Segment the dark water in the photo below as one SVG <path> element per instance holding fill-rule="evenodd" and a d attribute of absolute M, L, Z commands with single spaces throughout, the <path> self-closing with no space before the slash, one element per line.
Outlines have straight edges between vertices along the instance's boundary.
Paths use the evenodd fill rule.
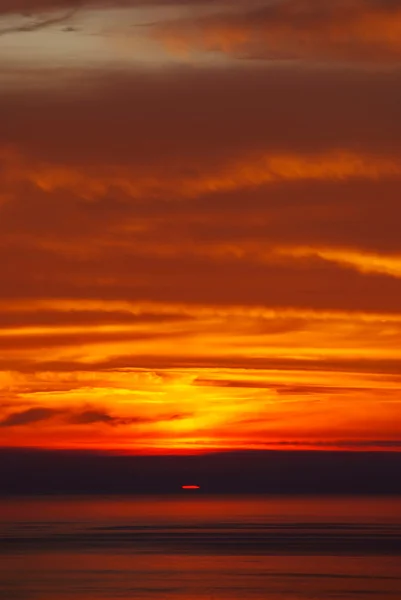
<path fill-rule="evenodd" d="M 178 598 L 182 600 L 212 599 L 321 600 L 330 599 L 401 600 L 401 498 L 328 498 L 204 497 L 189 493 L 180 497 L 47 499 L 0 500 L 0 596 L 2 600 L 113 600 Z"/>

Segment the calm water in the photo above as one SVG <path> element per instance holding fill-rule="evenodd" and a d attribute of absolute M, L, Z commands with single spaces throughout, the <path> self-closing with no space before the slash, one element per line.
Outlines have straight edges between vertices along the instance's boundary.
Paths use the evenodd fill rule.
<path fill-rule="evenodd" d="M 227 498 L 205 497 L 191 493 L 178 497 L 106 499 L 33 499 L 0 501 L 0 597 L 5 600 L 32 600 L 171 599 L 190 600 L 205 599 L 300 600 L 349 599 L 370 600 L 401 599 L 401 499 L 311 498 Z"/>

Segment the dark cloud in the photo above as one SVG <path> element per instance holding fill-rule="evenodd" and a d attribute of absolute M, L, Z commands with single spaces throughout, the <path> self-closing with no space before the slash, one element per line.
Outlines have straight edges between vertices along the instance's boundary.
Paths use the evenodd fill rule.
<path fill-rule="evenodd" d="M 231 388 L 260 389 L 269 389 L 274 390 L 274 384 L 269 382 L 246 380 L 238 380 L 216 379 L 208 379 L 199 377 L 194 380 L 194 384 L 198 386 Z"/>
<path fill-rule="evenodd" d="M 18 92 L 3 90 L 0 96 L 0 110 L 6 117 L 2 129 L 2 143 L 21 150 L 25 160 L 31 158 L 51 164 L 82 166 L 90 171 L 91 165 L 138 165 L 147 172 L 151 168 L 167 166 L 178 173 L 199 172 L 229 158 L 256 156 L 258 152 L 319 152 L 336 149 L 366 151 L 375 155 L 396 153 L 401 145 L 401 125 L 397 117 L 401 96 L 399 71 L 356 71 L 352 69 L 286 68 L 260 66 L 249 69 L 229 67 L 225 70 L 179 67 L 149 73 L 136 69 L 129 73 L 101 72 L 71 84 L 67 90 L 31 89 Z M 161 111 L 159 98 L 164 98 Z"/>
<path fill-rule="evenodd" d="M 152 418 L 136 416 L 132 417 L 120 417 L 112 415 L 107 412 L 99 410 L 85 410 L 85 411 L 71 415 L 69 419 L 69 423 L 77 425 L 91 425 L 101 423 L 112 426 L 123 426 L 137 424 L 149 424 L 157 422 L 165 419 Z"/>
<path fill-rule="evenodd" d="M 124 417 L 113 415 L 104 410 L 96 408 L 90 408 L 78 412 L 73 408 L 58 409 L 41 407 L 35 407 L 24 410 L 10 413 L 4 419 L 0 421 L 0 427 L 8 428 L 29 425 L 50 420 L 55 417 L 60 416 L 64 422 L 73 425 L 86 425 L 103 424 L 116 427 L 133 425 L 150 424 L 161 422 L 173 421 L 188 418 L 194 415 L 187 413 L 176 413 L 164 415 L 157 415 L 150 417 L 142 416 Z"/>
<path fill-rule="evenodd" d="M 190 206 L 164 207 L 165 217 L 174 216 L 173 233 L 184 235 L 184 224 L 188 235 L 198 243 L 232 242 L 245 245 L 249 240 L 267 247 L 282 244 L 355 249 L 371 252 L 397 254 L 401 249 L 400 238 L 393 216 L 399 212 L 400 207 L 398 199 L 400 182 L 396 179 L 369 181 L 358 180 L 350 181 L 299 181 L 269 184 L 256 189 L 222 193 L 193 202 Z M 247 210 L 243 210 L 245 198 Z"/>
<path fill-rule="evenodd" d="M 350 511 L 350 496 L 356 497 L 352 504 L 355 515 L 364 501 L 357 496 L 370 493 L 373 497 L 369 504 L 381 516 L 387 506 L 395 510 L 401 490 L 400 478 L 393 475 L 401 471 L 401 453 L 388 451 L 387 440 L 376 440 L 384 446 L 381 453 L 350 452 L 327 451 L 292 451 L 285 445 L 280 451 L 246 451 L 202 453 L 192 456 L 179 454 L 164 456 L 122 456 L 115 452 L 49 452 L 15 449 L 0 449 L 0 476 L 3 494 L 20 495 L 46 494 L 65 498 L 71 491 L 71 486 L 78 494 L 94 496 L 126 495 L 139 493 L 156 494 L 177 493 L 182 483 L 183 475 L 190 473 L 206 492 L 213 494 L 277 494 L 276 499 L 285 494 L 300 496 L 336 494 L 334 506 L 340 512 L 341 506 Z M 353 523 L 343 524 L 352 539 L 358 536 L 358 549 L 355 554 L 362 555 L 370 552 L 376 556 L 384 549 L 382 538 L 386 538 L 386 558 L 394 555 L 394 548 L 399 538 L 399 527 L 395 530 L 389 525 L 388 535 L 383 535 L 382 526 L 361 529 Z M 118 550 L 127 538 L 127 529 L 120 538 L 112 526 L 109 532 Z M 294 551 L 294 523 L 287 525 L 289 552 Z M 313 543 L 313 553 L 322 554 L 322 537 Z M 350 551 L 350 544 L 332 547 L 335 553 Z M 76 546 L 78 536 L 66 532 L 66 539 Z M 246 539 L 239 549 L 243 553 L 250 540 Z M 389 589 L 393 582 L 385 581 L 382 589 Z M 3 538 L 3 548 L 9 550 L 9 541 Z M 260 538 L 254 552 L 261 554 Z M 370 581 L 364 577 L 364 590 L 368 589 Z M 234 544 L 230 538 L 230 553 L 235 552 Z M 104 543 L 107 529 L 100 532 Z M 204 514 L 205 522 L 210 523 L 210 515 Z M 297 523 L 298 532 L 306 525 Z M 40 473 L 41 477 L 32 477 L 31 473 Z M 215 536 L 205 535 L 215 543 Z M 399 448 L 399 440 L 395 439 L 395 448 Z M 249 531 L 245 528 L 243 534 L 249 537 Z M 199 531 L 195 538 L 199 542 L 199 536 L 203 533 Z M 344 541 L 344 533 L 341 529 L 340 534 Z M 383 495 L 390 498 L 378 500 Z M 66 506 L 60 503 L 60 511 Z M 92 529 L 90 540 L 94 541 Z M 353 584 L 348 580 L 348 588 Z M 297 448 L 296 440 L 292 447 Z M 215 545 L 211 552 L 217 551 Z M 317 523 L 319 529 L 323 523 Z M 131 528 L 130 535 L 135 535 Z"/>
<path fill-rule="evenodd" d="M 354 394 L 358 392 L 365 391 L 365 392 L 370 391 L 369 388 L 348 387 L 334 386 L 305 385 L 289 385 L 283 384 L 281 385 L 276 385 L 275 388 L 276 392 L 283 395 L 327 395 L 350 394 Z"/>
<path fill-rule="evenodd" d="M 369 439 L 363 440 L 355 439 L 345 440 L 332 440 L 327 440 L 313 441 L 313 446 L 317 448 L 346 449 L 364 450 L 371 449 L 395 449 L 401 447 L 401 439 L 395 439 L 391 440 L 383 439 Z M 304 445 L 304 442 L 297 440 L 290 441 L 282 441 L 277 443 L 277 446 L 288 447 L 293 447 L 295 448 Z M 260 445 L 263 446 L 263 441 L 260 441 Z"/>
<path fill-rule="evenodd" d="M 270 381 L 230 379 L 210 379 L 198 377 L 194 381 L 195 385 L 203 386 L 252 389 L 268 389 L 279 394 L 286 395 L 300 395 L 304 396 L 311 395 L 326 395 L 351 394 L 363 391 L 369 391 L 369 388 L 348 387 L 336 386 L 327 386 L 300 384 L 296 385 L 280 384 Z M 397 389 L 394 393 L 398 393 Z"/>
<path fill-rule="evenodd" d="M 72 415 L 69 419 L 70 424 L 89 425 L 97 423 L 102 423 L 110 425 L 119 425 L 120 419 L 112 416 L 105 412 L 98 410 L 87 410 L 80 413 Z"/>
<path fill-rule="evenodd" d="M 31 408 L 27 410 L 11 413 L 0 422 L 0 427 L 17 427 L 50 420 L 61 412 L 59 410 L 41 407 L 37 407 L 35 408 Z"/>
<path fill-rule="evenodd" d="M 68 8 L 76 10 L 80 8 L 99 8 L 130 7 L 174 5 L 213 4 L 216 0 L 119 0 L 0 0 L 0 13 L 20 13 L 24 14 L 32 12 L 33 13 L 44 11 L 49 11 L 62 10 Z"/>
<path fill-rule="evenodd" d="M 325 440 L 312 440 L 309 445 L 317 450 L 324 448 L 332 450 L 359 450 L 364 451 L 373 450 L 396 450 L 401 447 L 401 439 L 394 439 L 390 440 L 384 439 L 368 439 L 364 440 L 356 439 L 329 439 Z M 296 449 L 308 446 L 308 440 L 287 439 L 289 440 L 273 441 L 271 447 L 286 449 Z M 259 439 L 255 438 L 252 443 L 255 448 L 266 449 L 266 439 Z"/>
<path fill-rule="evenodd" d="M 186 369 L 199 371 L 211 369 L 246 369 L 262 371 L 282 371 L 290 373 L 292 371 L 327 373 L 328 377 L 335 372 L 386 376 L 386 380 L 401 384 L 401 360 L 397 358 L 355 357 L 310 359 L 279 357 L 275 358 L 270 358 L 238 356 L 210 356 L 199 354 L 187 355 L 183 352 L 174 354 L 170 352 L 168 356 L 156 353 L 146 355 L 137 353 L 110 357 L 102 360 L 82 361 L 65 359 L 40 361 L 24 358 L 3 357 L 0 361 L 0 369 L 30 374 L 37 372 L 62 373 L 76 372 L 97 373 L 112 372 L 129 373 L 141 370 Z"/>
<path fill-rule="evenodd" d="M 27 14 L 45 10 L 58 10 L 68 7 L 78 8 L 84 4 L 81 0 L 0 0 L 0 12 L 6 13 Z"/>
<path fill-rule="evenodd" d="M 53 25 L 60 24 L 68 21 L 75 14 L 77 9 L 74 8 L 64 12 L 60 15 L 58 14 L 47 17 L 37 19 L 26 22 L 25 21 L 20 25 L 3 28 L 0 28 L 0 37 L 7 34 L 29 32 L 38 31 L 36 30 L 44 29 Z M 0 5 L 0 15 L 1 13 L 1 3 Z"/>
<path fill-rule="evenodd" d="M 99 257 L 76 257 L 30 248 L 21 253 L 21 248 L 8 246 L 8 253 L 0 253 L 0 265 L 3 275 L 2 297 L 11 299 L 17 297 L 42 298 L 44 281 L 47 293 L 52 298 L 79 298 L 111 300 L 149 301 L 190 304 L 258 306 L 323 310 L 336 310 L 351 313 L 357 311 L 398 314 L 401 289 L 401 279 L 386 274 L 362 273 L 348 266 L 337 265 L 327 260 L 311 256 L 299 260 L 287 259 L 271 263 L 233 256 L 199 256 L 182 252 L 175 256 L 149 255 L 111 248 Z M 60 333 L 49 335 L 35 335 L 27 344 L 37 348 L 40 344 L 58 346 L 100 341 L 152 339 L 182 335 L 182 331 L 110 332 Z M 18 347 L 20 342 L 4 335 L 0 342 L 2 348 Z"/>
<path fill-rule="evenodd" d="M 109 343 L 114 341 L 139 342 L 160 339 L 179 338 L 186 335 L 184 327 L 181 331 L 148 331 L 144 332 L 136 331 L 121 331 L 105 332 L 99 331 L 76 333 L 69 333 L 68 329 L 63 333 L 50 333 L 14 336 L 13 334 L 0 336 L 0 347 L 3 351 L 21 348 L 27 349 L 43 349 L 47 348 L 79 346 L 104 343 Z"/>
<path fill-rule="evenodd" d="M 165 324 L 179 322 L 187 322 L 193 320 L 192 316 L 180 313 L 156 313 L 146 312 L 134 313 L 129 311 L 119 310 L 45 310 L 13 310 L 11 306 L 11 310 L 2 310 L 0 313 L 0 327 L 4 329 L 8 328 L 41 326 L 45 327 L 54 326 L 62 327 L 75 326 L 116 325 L 140 325 Z"/>
<path fill-rule="evenodd" d="M 72 414 L 69 419 L 69 423 L 79 425 L 91 425 L 101 423 L 112 426 L 122 426 L 148 424 L 167 421 L 172 421 L 186 418 L 192 416 L 186 413 L 178 414 L 154 416 L 150 417 L 143 416 L 125 417 L 114 416 L 103 410 L 90 410 L 86 410 L 79 413 Z"/>

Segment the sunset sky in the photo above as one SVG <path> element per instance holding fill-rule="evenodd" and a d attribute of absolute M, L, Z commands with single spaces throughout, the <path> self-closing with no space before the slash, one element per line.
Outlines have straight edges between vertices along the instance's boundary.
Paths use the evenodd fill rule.
<path fill-rule="evenodd" d="M 397 0 L 0 0 L 0 445 L 158 452 L 245 448 L 401 450 L 401 2 Z"/>

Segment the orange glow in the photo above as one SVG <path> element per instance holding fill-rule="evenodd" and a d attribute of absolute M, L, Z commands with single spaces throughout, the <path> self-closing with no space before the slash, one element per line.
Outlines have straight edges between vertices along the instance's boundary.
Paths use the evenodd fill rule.
<path fill-rule="evenodd" d="M 0 18 L 6 23 L 0 33 L 0 115 L 6 115 L 0 141 L 0 447 L 91 449 L 143 454 L 203 453 L 213 450 L 252 449 L 401 450 L 401 245 L 400 232 L 401 134 L 399 114 L 400 8 L 393 2 L 288 0 L 260 3 L 256 11 L 248 2 L 123 3 L 116 11 L 112 0 L 72 11 L 55 11 L 48 20 L 45 4 L 29 0 L 30 8 L 11 15 L 12 1 L 0 3 Z"/>
<path fill-rule="evenodd" d="M 196 485 L 183 485 L 182 488 L 184 490 L 199 490 L 200 488 L 200 486 Z"/>
<path fill-rule="evenodd" d="M 361 448 L 375 448 L 375 439 L 396 439 L 399 434 L 399 378 L 382 368 L 398 359 L 401 319 L 395 316 L 335 313 L 317 314 L 312 312 L 252 310 L 246 307 L 144 307 L 126 305 L 127 315 L 145 316 L 135 324 L 93 330 L 62 325 L 62 318 L 70 314 L 67 303 L 54 306 L 60 326 L 2 330 L 0 344 L 11 365 L 20 363 L 23 371 L 18 376 L 10 371 L 2 375 L 2 384 L 11 398 L 18 398 L 2 408 L 3 421 L 2 440 L 8 445 L 113 448 L 132 452 L 179 451 L 191 452 L 204 449 L 251 448 L 280 448 L 282 439 L 287 447 L 353 448 L 352 440 L 357 436 Z M 154 323 L 145 320 L 149 310 L 162 316 Z M 184 318 L 175 322 L 168 319 L 169 311 Z M 18 318 L 20 308 L 12 307 L 12 313 Z M 170 339 L 171 328 L 176 329 L 176 335 Z M 78 344 L 82 358 L 76 358 Z M 106 303 L 101 311 L 112 310 Z M 38 364 L 38 347 L 42 355 Z"/>

